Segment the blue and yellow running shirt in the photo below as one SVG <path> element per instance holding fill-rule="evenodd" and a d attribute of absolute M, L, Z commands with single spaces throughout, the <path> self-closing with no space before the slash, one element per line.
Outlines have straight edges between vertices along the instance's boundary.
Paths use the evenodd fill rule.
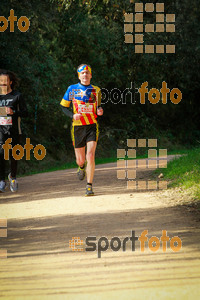
<path fill-rule="evenodd" d="M 69 108 L 72 101 L 73 109 L 73 114 L 80 113 L 82 114 L 82 117 L 78 120 L 74 120 L 73 118 L 73 122 L 72 125 L 74 126 L 87 125 L 97 123 L 97 113 L 96 115 L 97 108 L 101 103 L 101 91 L 99 87 L 92 85 L 85 86 L 80 83 L 73 85 L 69 86 L 61 102 L 59 103 L 64 107 L 65 107 Z"/>

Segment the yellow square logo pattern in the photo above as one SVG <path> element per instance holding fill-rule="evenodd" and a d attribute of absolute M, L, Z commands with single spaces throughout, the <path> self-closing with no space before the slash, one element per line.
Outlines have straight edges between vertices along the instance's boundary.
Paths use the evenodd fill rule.
<path fill-rule="evenodd" d="M 167 181 L 159 180 L 160 181 L 142 180 L 137 180 L 137 171 L 150 169 L 151 170 L 158 168 L 167 168 L 167 149 L 157 149 L 157 139 L 127 139 L 127 144 L 128 150 L 124 149 L 117 149 L 117 178 L 123 180 L 127 180 L 127 189 L 142 190 L 148 190 L 167 189 Z M 136 148 L 147 148 L 145 147 L 151 148 L 148 151 L 148 159 L 136 159 L 137 155 L 137 151 Z"/>
<path fill-rule="evenodd" d="M 130 3 L 133 3 L 135 8 L 135 14 L 131 13 L 125 13 L 124 27 L 125 39 L 125 43 L 135 43 L 135 53 L 149 53 L 165 54 L 163 53 L 170 54 L 175 53 L 175 45 L 147 45 L 143 46 L 144 40 L 145 35 L 136 33 L 154 33 L 154 32 L 158 33 L 162 33 L 166 32 L 173 33 L 175 32 L 175 14 L 164 14 L 165 10 L 164 7 L 164 3 L 156 3 L 158 4 L 150 3 L 134 3 L 131 0 Z M 156 14 L 156 24 L 144 24 L 144 13 L 152 13 Z M 132 33 L 134 28 L 135 33 L 136 34 Z M 134 27 L 133 21 L 136 25 Z M 135 35 L 135 38 L 132 37 Z"/>

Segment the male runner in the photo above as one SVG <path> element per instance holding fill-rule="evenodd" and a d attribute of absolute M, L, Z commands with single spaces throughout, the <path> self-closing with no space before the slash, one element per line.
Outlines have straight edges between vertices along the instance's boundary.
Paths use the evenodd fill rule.
<path fill-rule="evenodd" d="M 19 143 L 19 138 L 21 133 L 20 122 L 20 117 L 23 117 L 27 115 L 27 109 L 21 94 L 14 90 L 18 80 L 14 73 L 6 70 L 0 69 L 0 192 L 4 192 L 6 187 L 5 176 L 5 166 L 6 162 L 4 159 L 4 151 L 2 147 L 5 142 L 8 138 L 12 138 L 12 147 Z M 8 177 L 10 184 L 10 190 L 15 193 L 18 189 L 18 184 L 16 179 L 17 171 L 17 160 L 14 159 L 10 152 L 11 171 Z"/>
<path fill-rule="evenodd" d="M 79 180 L 83 180 L 85 176 L 86 161 L 87 159 L 87 177 L 86 196 L 94 195 L 92 188 L 92 184 L 94 175 L 95 165 L 95 152 L 99 133 L 98 129 L 97 116 L 103 116 L 103 110 L 100 106 L 101 102 L 101 92 L 99 88 L 90 84 L 92 76 L 91 66 L 85 64 L 81 64 L 77 70 L 80 83 L 69 86 L 60 104 L 64 113 L 68 116 L 72 118 L 72 129 L 71 131 L 72 139 L 75 150 L 76 161 L 79 167 L 77 172 Z M 73 107 L 73 114 L 69 109 L 71 102 Z M 85 148 L 87 144 L 87 149 L 86 160 L 85 157 Z"/>

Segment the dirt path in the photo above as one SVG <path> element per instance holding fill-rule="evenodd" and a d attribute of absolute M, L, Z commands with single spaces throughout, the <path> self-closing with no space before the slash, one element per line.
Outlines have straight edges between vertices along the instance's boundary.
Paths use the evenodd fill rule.
<path fill-rule="evenodd" d="M 4 259 L 0 258 L 0 299 L 125 299 L 200 299 L 199 277 L 200 273 L 199 230 L 198 216 L 185 207 L 181 206 L 182 197 L 178 192 L 164 191 L 140 192 L 127 190 L 125 181 L 116 179 L 116 163 L 97 166 L 95 175 L 94 188 L 96 196 L 92 197 L 83 197 L 85 190 L 85 182 L 79 182 L 75 174 L 75 169 L 35 175 L 19 179 L 20 189 L 18 193 L 7 192 L 0 195 L 0 218 L 8 218 L 8 238 L 0 238 L 0 250 L 7 249 L 8 257 Z M 125 237 L 130 237 L 132 229 L 138 237 L 144 230 L 148 230 L 148 240 L 153 236 L 161 237 L 162 230 L 166 230 L 170 239 L 174 236 L 178 236 L 182 242 L 182 249 L 178 252 L 173 252 L 168 241 L 166 253 L 162 251 L 162 242 L 159 249 L 156 253 L 148 249 L 148 242 L 145 242 L 145 252 L 140 252 L 140 242 L 136 240 L 134 252 L 131 248 L 131 240 L 127 241 L 127 250 L 112 251 L 109 244 L 108 250 L 101 253 L 101 259 L 96 251 L 85 251 L 85 239 L 89 236 L 96 236 L 97 241 L 104 236 L 110 241 L 112 237 L 117 236 L 122 242 Z M 69 247 L 69 241 L 74 237 L 79 237 L 83 242 L 84 251 L 74 252 Z M 149 178 L 150 174 L 145 171 L 138 173 L 138 178 L 143 179 Z"/>

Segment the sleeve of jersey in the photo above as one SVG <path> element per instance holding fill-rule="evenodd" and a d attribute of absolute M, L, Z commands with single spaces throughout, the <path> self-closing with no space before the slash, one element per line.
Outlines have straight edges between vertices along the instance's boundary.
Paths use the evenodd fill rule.
<path fill-rule="evenodd" d="M 96 103 L 97 107 L 101 106 L 101 91 L 99 87 L 95 86 L 92 87 L 95 89 L 96 95 Z"/>
<path fill-rule="evenodd" d="M 71 86 L 69 87 L 68 88 L 65 94 L 64 95 L 64 96 L 60 103 L 61 106 L 69 108 L 72 100 L 70 99 L 71 97 L 70 98 L 71 92 Z"/>
<path fill-rule="evenodd" d="M 20 117 L 27 117 L 28 113 L 27 109 L 26 102 L 25 102 L 23 97 L 21 93 L 19 96 L 19 97 L 17 109 L 15 113 L 15 116 Z"/>

